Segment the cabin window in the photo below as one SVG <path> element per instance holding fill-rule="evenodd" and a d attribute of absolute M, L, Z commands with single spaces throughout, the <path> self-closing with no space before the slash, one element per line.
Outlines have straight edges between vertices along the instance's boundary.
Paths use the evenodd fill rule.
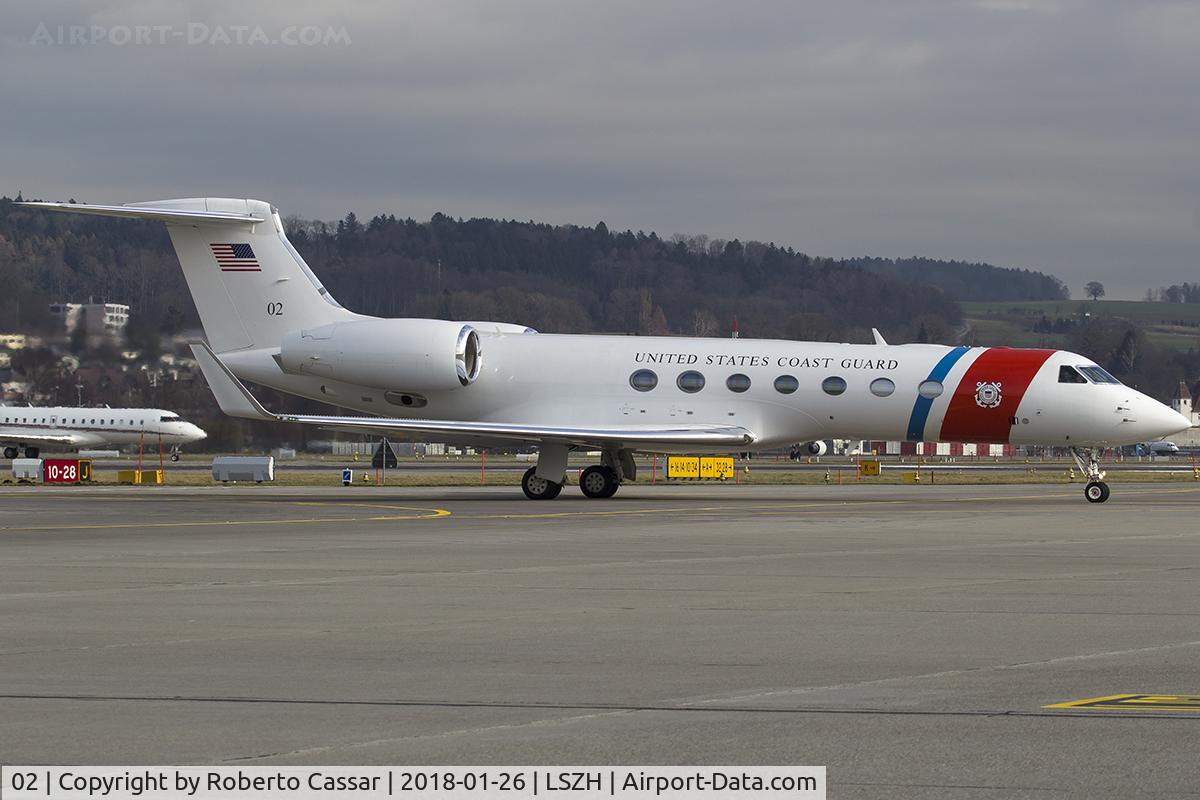
<path fill-rule="evenodd" d="M 926 380 L 921 383 L 918 388 L 918 392 L 921 397 L 932 399 L 941 395 L 944 391 L 944 386 L 941 381 L 933 380 Z"/>
<path fill-rule="evenodd" d="M 894 393 L 895 389 L 895 384 L 891 379 L 885 378 L 877 378 L 871 382 L 869 386 L 871 393 L 879 397 L 887 397 Z"/>
<path fill-rule="evenodd" d="M 677 378 L 677 385 L 679 389 L 687 393 L 695 393 L 701 391 L 705 385 L 705 379 L 703 375 L 696 371 L 690 370 L 679 374 Z"/>
<path fill-rule="evenodd" d="M 1120 381 L 1105 370 L 1098 366 L 1090 365 L 1092 366 L 1079 366 L 1078 368 L 1086 377 L 1099 384 L 1120 384 Z"/>
<path fill-rule="evenodd" d="M 1087 380 L 1073 367 L 1066 365 L 1060 367 L 1058 379 L 1058 383 L 1073 383 L 1078 384 L 1087 383 Z"/>
<path fill-rule="evenodd" d="M 827 394 L 834 396 L 844 393 L 847 387 L 846 381 L 842 377 L 833 376 L 825 379 L 822 383 L 822 390 Z"/>
<path fill-rule="evenodd" d="M 629 382 L 632 388 L 638 391 L 643 392 L 650 391 L 656 387 L 658 382 L 658 378 L 655 372 L 645 369 L 634 371 L 630 377 Z"/>
<path fill-rule="evenodd" d="M 797 391 L 799 384 L 798 380 L 794 376 L 788 375 L 781 375 L 775 379 L 773 384 L 776 391 L 782 394 L 790 394 Z"/>
<path fill-rule="evenodd" d="M 726 381 L 726 385 L 729 390 L 736 393 L 741 393 L 747 391 L 751 385 L 751 379 L 745 374 L 738 373 L 729 376 Z"/>

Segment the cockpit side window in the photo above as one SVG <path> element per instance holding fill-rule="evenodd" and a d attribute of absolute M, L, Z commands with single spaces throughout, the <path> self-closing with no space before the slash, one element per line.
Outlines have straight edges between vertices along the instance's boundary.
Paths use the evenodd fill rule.
<path fill-rule="evenodd" d="M 1101 367 L 1093 365 L 1087 366 L 1078 366 L 1078 370 L 1095 383 L 1100 384 L 1115 384 L 1119 385 L 1121 382 Z"/>
<path fill-rule="evenodd" d="M 1082 375 L 1072 366 L 1064 365 L 1060 367 L 1058 381 L 1060 383 L 1087 383 L 1086 378 Z"/>

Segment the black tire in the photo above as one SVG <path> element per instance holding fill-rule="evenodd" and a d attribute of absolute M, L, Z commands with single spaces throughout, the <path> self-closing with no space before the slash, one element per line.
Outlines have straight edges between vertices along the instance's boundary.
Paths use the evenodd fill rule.
<path fill-rule="evenodd" d="M 180 455 L 177 453 L 172 453 L 170 457 L 170 459 L 174 462 L 178 462 L 180 459 Z"/>
<path fill-rule="evenodd" d="M 610 498 L 616 494 L 621 484 L 621 476 L 610 468 L 606 467 L 611 477 L 611 487 L 605 495 L 606 498 Z"/>
<path fill-rule="evenodd" d="M 1092 481 L 1087 484 L 1084 491 L 1085 497 L 1090 503 L 1103 503 L 1110 497 L 1110 490 L 1106 483 L 1099 481 Z"/>
<path fill-rule="evenodd" d="M 24 451 L 25 458 L 38 458 L 40 450 L 36 447 L 26 447 Z"/>
<path fill-rule="evenodd" d="M 579 482 L 581 490 L 586 497 L 597 499 L 603 499 L 613 496 L 619 486 L 619 481 L 614 471 L 603 465 L 594 465 L 584 469 Z"/>
<path fill-rule="evenodd" d="M 536 467 L 532 467 L 524 473 L 522 480 L 522 489 L 527 498 L 534 500 L 551 500 L 557 497 L 561 491 L 562 483 L 555 483 L 536 477 Z"/>
<path fill-rule="evenodd" d="M 18 449 L 15 447 L 6 447 L 3 452 L 4 458 L 10 460 L 18 458 Z"/>

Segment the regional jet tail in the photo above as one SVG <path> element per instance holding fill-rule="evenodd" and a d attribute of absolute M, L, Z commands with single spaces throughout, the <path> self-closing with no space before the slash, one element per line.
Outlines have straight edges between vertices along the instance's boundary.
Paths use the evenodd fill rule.
<path fill-rule="evenodd" d="M 118 206 L 27 203 L 52 210 L 162 221 L 166 224 L 209 340 L 193 349 L 223 411 L 234 416 L 455 442 L 534 444 L 539 450 L 538 463 L 524 475 L 523 490 L 530 499 L 553 499 L 563 487 L 568 453 L 575 448 L 602 451 L 601 463 L 585 469 L 579 485 L 586 497 L 608 498 L 636 474 L 634 452 L 742 452 L 840 438 L 1041 444 L 1070 447 L 1088 481 L 1084 494 L 1091 503 L 1109 498 L 1097 455 L 1105 447 L 1162 438 L 1188 427 L 1188 419 L 1118 381 L 1084 356 L 1062 351 L 888 344 L 877 332 L 871 345 L 761 340 L 539 334 L 517 323 L 379 318 L 352 313 L 334 301 L 286 238 L 278 210 L 256 200 L 195 198 Z M 359 416 L 273 415 L 248 392 L 242 379 L 359 412 Z"/>

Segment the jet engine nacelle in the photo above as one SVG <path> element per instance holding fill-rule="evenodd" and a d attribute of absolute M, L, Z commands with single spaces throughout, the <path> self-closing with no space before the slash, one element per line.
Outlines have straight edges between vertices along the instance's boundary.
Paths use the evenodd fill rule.
<path fill-rule="evenodd" d="M 472 326 L 456 322 L 421 319 L 376 319 L 335 323 L 288 333 L 282 341 L 279 364 L 286 373 L 320 377 L 373 388 L 419 392 L 446 390 L 467 386 L 476 380 L 481 370 L 480 336 Z"/>
<path fill-rule="evenodd" d="M 816 456 L 820 456 L 825 455 L 828 451 L 828 447 L 826 441 L 813 441 L 806 444 L 805 446 L 805 450 L 809 455 Z"/>

